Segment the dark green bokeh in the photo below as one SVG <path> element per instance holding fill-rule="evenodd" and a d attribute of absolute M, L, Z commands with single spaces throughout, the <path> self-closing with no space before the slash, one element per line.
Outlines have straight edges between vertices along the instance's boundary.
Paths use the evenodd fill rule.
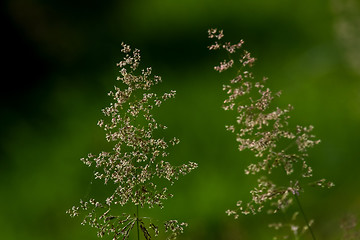
<path fill-rule="evenodd" d="M 342 233 L 340 226 L 341 219 L 348 214 L 360 215 L 359 169 L 360 132 L 360 5 L 351 0 L 315 1 L 256 0 L 197 1 L 189 0 L 175 1 L 165 0 L 99 1 L 95 4 L 87 1 L 70 1 L 13 0 L 4 2 L 3 11 L 4 21 L 7 27 L 3 46 L 4 60 L 1 129 L 0 196 L 0 221 L 1 239 L 37 239 L 97 239 L 95 230 L 80 225 L 80 219 L 72 219 L 64 212 L 100 185 L 90 184 L 92 171 L 78 160 L 90 152 L 97 153 L 105 144 L 103 133 L 95 124 L 102 116 L 100 110 L 109 103 L 106 93 L 112 89 L 117 73 L 115 63 L 119 61 L 122 41 L 140 49 L 142 54 L 142 67 L 152 66 L 154 73 L 162 76 L 164 81 L 158 92 L 177 89 L 177 97 L 164 105 L 158 113 L 158 119 L 169 127 L 166 134 L 179 137 L 182 143 L 171 150 L 171 159 L 178 162 L 197 161 L 199 168 L 176 183 L 172 188 L 175 197 L 167 201 L 164 209 L 151 212 L 158 219 L 173 218 L 188 222 L 189 226 L 181 239 L 270 239 L 273 233 L 266 226 L 272 219 L 266 215 L 244 216 L 235 221 L 225 215 L 225 210 L 234 206 L 237 200 L 248 198 L 254 179 L 244 175 L 243 170 L 252 157 L 247 153 L 238 152 L 234 137 L 224 130 L 224 125 L 232 119 L 220 108 L 224 97 L 220 87 L 227 80 L 212 69 L 219 59 L 218 55 L 208 51 L 207 29 L 213 26 L 224 29 L 226 39 L 233 41 L 245 39 L 246 47 L 258 60 L 253 70 L 257 77 L 268 76 L 272 90 L 283 90 L 281 104 L 291 103 L 294 107 L 292 121 L 296 124 L 315 126 L 315 133 L 323 142 L 310 152 L 309 160 L 318 179 L 324 177 L 335 182 L 336 187 L 330 190 L 308 189 L 302 196 L 303 205 L 309 216 L 316 220 L 314 230 L 319 239 L 339 239 Z"/>

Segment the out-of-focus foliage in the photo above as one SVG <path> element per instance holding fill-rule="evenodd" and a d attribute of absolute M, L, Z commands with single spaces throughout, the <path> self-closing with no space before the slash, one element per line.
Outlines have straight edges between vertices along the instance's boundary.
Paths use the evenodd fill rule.
<path fill-rule="evenodd" d="M 337 186 L 327 191 L 308 191 L 302 197 L 302 204 L 309 217 L 316 219 L 314 230 L 319 239 L 339 239 L 343 234 L 341 220 L 349 214 L 360 216 L 360 192 L 357 186 L 359 182 L 360 105 L 359 40 L 360 5 L 354 0 L 310 1 L 261 0 L 191 1 L 150 0 L 110 1 L 9 0 L 3 2 L 2 13 L 5 30 L 3 37 L 3 59 L 1 107 L 0 190 L 0 222 L 1 238 L 9 240 L 22 239 L 97 239 L 95 231 L 68 217 L 65 211 L 81 198 L 101 195 L 103 182 L 91 181 L 92 172 L 79 160 L 90 152 L 101 151 L 107 143 L 96 124 L 109 100 L 106 93 L 112 89 L 117 75 L 116 63 L 120 60 L 121 42 L 126 42 L 142 51 L 142 67 L 152 66 L 154 74 L 163 76 L 163 84 L 154 91 L 163 92 L 174 88 L 178 94 L 174 101 L 166 102 L 156 114 L 159 121 L 166 123 L 168 136 L 178 136 L 181 142 L 168 156 L 176 163 L 195 161 L 200 165 L 198 169 L 175 184 L 170 191 L 176 193 L 174 198 L 165 203 L 165 210 L 154 209 L 149 212 L 159 220 L 173 218 L 188 222 L 189 226 L 179 239 L 270 239 L 275 232 L 267 228 L 268 216 L 258 215 L 235 220 L 225 215 L 225 210 L 234 205 L 238 199 L 246 199 L 252 186 L 246 183 L 254 180 L 242 171 L 251 161 L 251 154 L 237 151 L 234 137 L 223 128 L 233 117 L 221 109 L 223 98 L 221 77 L 211 67 L 222 59 L 208 52 L 207 28 L 214 27 L 223 28 L 231 42 L 244 38 L 245 46 L 257 60 L 253 69 L 255 75 L 268 77 L 272 90 L 282 90 L 283 94 L 279 105 L 291 103 L 294 107 L 292 120 L 302 125 L 315 125 L 314 133 L 323 141 L 309 152 L 309 160 L 315 173 L 334 182 Z"/>

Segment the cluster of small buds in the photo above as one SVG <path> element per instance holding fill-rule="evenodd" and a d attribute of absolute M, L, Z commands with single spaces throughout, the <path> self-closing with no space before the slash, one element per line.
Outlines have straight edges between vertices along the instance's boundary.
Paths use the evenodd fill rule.
<path fill-rule="evenodd" d="M 165 228 L 165 232 L 171 232 L 171 234 L 169 238 L 167 239 L 176 239 L 178 235 L 182 234 L 184 230 L 185 229 L 183 228 L 188 226 L 188 224 L 183 222 L 179 224 L 177 220 L 170 220 L 164 223 Z"/>
<path fill-rule="evenodd" d="M 156 107 L 160 107 L 163 102 L 175 97 L 177 91 L 171 91 L 161 95 L 151 92 L 151 87 L 161 82 L 161 77 L 152 75 L 152 68 L 141 69 L 141 74 L 136 74 L 141 59 L 139 49 L 131 50 L 130 46 L 122 43 L 122 52 L 126 55 L 118 64 L 120 75 L 117 80 L 122 82 L 123 89 L 114 85 L 114 91 L 110 91 L 108 95 L 114 99 L 112 103 L 102 111 L 106 118 L 98 121 L 97 125 L 104 129 L 107 141 L 114 144 L 111 151 L 103 151 L 98 154 L 90 154 L 85 158 L 81 159 L 87 166 L 94 166 L 94 178 L 103 180 L 105 184 L 112 184 L 113 192 L 101 203 L 93 199 L 80 202 L 80 207 L 74 207 L 67 212 L 73 217 L 79 215 L 80 211 L 88 212 L 82 224 L 87 224 L 98 229 L 98 235 L 102 237 L 105 233 L 113 235 L 113 239 L 126 239 L 137 221 L 146 239 L 152 238 L 147 228 L 152 229 L 157 236 L 158 228 L 152 223 L 146 227 L 140 218 L 127 213 L 120 216 L 111 215 L 113 206 L 123 206 L 129 202 L 138 207 L 147 207 L 151 208 L 155 206 L 163 207 L 163 200 L 172 197 L 161 179 L 167 179 L 171 185 L 181 176 L 185 175 L 197 167 L 197 163 L 191 162 L 178 166 L 173 165 L 165 159 L 169 155 L 167 148 L 171 145 L 176 145 L 181 141 L 177 138 L 167 139 L 154 137 L 153 131 L 167 129 L 164 125 L 158 123 L 151 112 Z M 170 234 L 172 239 L 183 228 L 172 222 L 166 224 L 166 229 L 170 229 L 174 233 Z"/>
<path fill-rule="evenodd" d="M 221 62 L 219 66 L 215 66 L 214 69 L 219 72 L 225 71 L 226 70 L 232 67 L 234 63 L 234 61 L 232 60 L 228 61 L 224 60 L 225 61 Z"/>
<path fill-rule="evenodd" d="M 312 169 L 306 161 L 308 149 L 320 143 L 311 133 L 313 126 L 306 127 L 298 126 L 293 131 L 288 122 L 293 107 L 289 105 L 283 109 L 275 106 L 274 99 L 280 97 L 281 92 L 272 92 L 266 85 L 267 77 L 257 81 L 248 69 L 253 66 L 255 60 L 248 51 L 244 51 L 235 58 L 231 56 L 242 47 L 244 41 L 241 40 L 238 44 L 232 44 L 228 42 L 222 43 L 216 42 L 207 48 L 211 50 L 223 49 L 231 58 L 222 61 L 219 65 L 214 67 L 215 71 L 222 72 L 234 67 L 238 70 L 236 76 L 222 87 L 228 96 L 223 103 L 223 110 L 228 111 L 235 111 L 237 115 L 236 120 L 232 125 L 226 125 L 226 130 L 236 135 L 239 151 L 248 150 L 254 153 L 256 160 L 245 169 L 245 174 L 253 174 L 264 173 L 258 179 L 258 185 L 251 192 L 252 200 L 245 205 L 239 200 L 236 210 L 226 210 L 227 214 L 239 218 L 239 213 L 246 214 L 255 214 L 270 206 L 268 213 L 275 213 L 286 208 L 292 203 L 292 199 L 302 191 L 301 180 L 312 176 Z M 275 168 L 283 169 L 285 173 L 291 180 L 281 186 L 273 183 L 270 179 Z M 216 29 L 209 29 L 209 38 L 215 38 L 219 40 L 225 36 L 223 32 Z M 334 184 L 321 179 L 313 185 L 330 187 Z M 298 174 L 300 179 L 297 179 Z"/>
<path fill-rule="evenodd" d="M 209 29 L 208 32 L 208 37 L 211 38 L 215 38 L 219 40 L 222 39 L 223 35 L 224 37 L 223 30 L 219 30 L 219 31 L 216 29 Z"/>

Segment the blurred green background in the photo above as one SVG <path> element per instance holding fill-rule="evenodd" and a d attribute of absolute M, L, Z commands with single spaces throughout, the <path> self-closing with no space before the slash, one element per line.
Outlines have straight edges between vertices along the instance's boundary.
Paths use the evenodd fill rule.
<path fill-rule="evenodd" d="M 283 0 L 184 0 L 180 1 L 162 0 L 101 1 L 37 0 L 2 0 L 2 22 L 4 26 L 2 37 L 2 65 L 0 181 L 0 239 L 12 240 L 25 239 L 48 240 L 97 239 L 95 231 L 89 227 L 80 225 L 81 219 L 71 218 L 64 212 L 98 187 L 90 185 L 92 171 L 79 160 L 90 152 L 97 153 L 105 143 L 102 130 L 95 125 L 102 116 L 101 109 L 109 104 L 107 93 L 112 87 L 118 74 L 116 64 L 122 57 L 120 50 L 122 41 L 140 49 L 142 54 L 142 67 L 152 66 L 154 73 L 164 77 L 159 92 L 177 89 L 177 97 L 167 102 L 158 112 L 158 120 L 168 126 L 167 135 L 181 138 L 181 143 L 171 150 L 170 160 L 179 162 L 196 161 L 200 167 L 176 183 L 171 189 L 175 197 L 167 201 L 163 211 L 154 210 L 154 218 L 177 219 L 190 223 L 185 233 L 178 239 L 270 239 L 276 233 L 266 228 L 271 219 L 266 215 L 242 216 L 236 221 L 226 216 L 225 210 L 232 208 L 239 199 L 247 199 L 254 180 L 244 175 L 243 169 L 252 160 L 248 153 L 238 152 L 234 137 L 223 128 L 232 118 L 220 108 L 224 95 L 221 89 L 226 79 L 213 70 L 220 57 L 208 51 L 207 29 L 213 26 L 224 29 L 226 39 L 234 42 L 244 38 L 246 48 L 258 59 L 253 70 L 257 77 L 267 76 L 272 90 L 282 90 L 281 104 L 291 103 L 294 107 L 292 121 L 297 124 L 315 126 L 314 132 L 323 142 L 310 152 L 309 161 L 313 167 L 315 177 L 335 181 L 336 187 L 329 190 L 309 189 L 302 195 L 303 206 L 309 217 L 315 219 L 314 230 L 319 239 L 342 239 L 341 221 L 347 214 L 360 215 L 360 4 L 355 0 L 305 0 L 301 1 Z"/>

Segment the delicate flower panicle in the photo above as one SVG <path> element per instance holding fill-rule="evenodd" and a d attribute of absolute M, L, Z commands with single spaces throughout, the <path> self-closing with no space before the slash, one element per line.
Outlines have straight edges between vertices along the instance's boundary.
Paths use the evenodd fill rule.
<path fill-rule="evenodd" d="M 229 54 L 230 58 L 221 62 L 219 66 L 214 67 L 215 71 L 222 72 L 234 67 L 238 70 L 236 76 L 227 83 L 222 86 L 227 95 L 222 107 L 226 111 L 234 111 L 238 114 L 235 123 L 226 126 L 226 130 L 235 133 L 239 151 L 248 149 L 254 153 L 258 160 L 248 166 L 245 170 L 245 174 L 257 174 L 263 172 L 264 176 L 258 178 L 258 186 L 250 191 L 253 200 L 245 204 L 239 201 L 236 210 L 227 210 L 227 214 L 239 218 L 239 213 L 246 214 L 255 214 L 262 211 L 265 207 L 269 206 L 268 213 L 275 213 L 282 209 L 286 209 L 292 202 L 294 197 L 302 191 L 301 180 L 312 176 L 312 169 L 308 164 L 306 160 L 308 149 L 320 143 L 311 133 L 313 126 L 306 127 L 297 126 L 295 130 L 291 130 L 288 122 L 290 111 L 294 108 L 290 105 L 283 109 L 273 105 L 274 99 L 280 97 L 281 92 L 272 92 L 266 85 L 266 78 L 256 81 L 253 75 L 248 69 L 253 66 L 255 60 L 248 51 L 244 51 L 235 59 L 230 57 L 243 46 L 244 41 L 241 40 L 238 44 L 232 44 L 228 42 L 222 43 L 216 42 L 208 48 L 212 50 L 223 49 Z M 279 168 L 284 170 L 291 180 L 284 186 L 279 186 L 269 179 L 274 169 Z M 224 35 L 222 30 L 209 29 L 209 38 L 216 38 L 220 40 Z M 330 187 L 334 184 L 321 179 L 314 184 L 325 187 Z"/>
<path fill-rule="evenodd" d="M 174 166 L 165 160 L 168 155 L 167 148 L 171 145 L 176 145 L 180 141 L 175 137 L 168 140 L 164 138 L 155 138 L 153 132 L 157 130 L 166 129 L 164 125 L 158 123 L 152 114 L 153 107 L 160 107 L 163 102 L 175 97 L 176 91 L 172 91 L 159 95 L 150 91 L 151 87 L 161 82 L 161 77 L 152 75 L 152 68 L 141 69 L 139 76 L 135 74 L 140 62 L 140 51 L 136 49 L 132 51 L 129 45 L 122 43 L 122 51 L 125 55 L 124 59 L 118 63 L 120 75 L 117 79 L 125 85 L 124 90 L 114 85 L 114 91 L 110 91 L 108 95 L 114 100 L 110 105 L 102 110 L 106 118 L 98 121 L 98 125 L 106 131 L 106 140 L 113 143 L 112 151 L 103 151 L 96 155 L 90 153 L 87 157 L 81 159 L 86 165 L 95 167 L 94 178 L 103 180 L 105 184 L 111 183 L 116 189 L 102 202 L 97 202 L 94 198 L 80 203 L 80 207 L 74 207 L 67 212 L 72 216 L 78 216 L 81 210 L 87 213 L 82 224 L 87 224 L 98 229 L 98 234 L 101 238 L 105 234 L 112 234 L 114 239 L 127 239 L 132 228 L 137 222 L 146 239 L 152 239 L 148 229 L 152 229 L 156 237 L 159 228 L 152 223 L 146 228 L 144 221 L 137 216 L 129 214 L 113 215 L 111 210 L 116 206 L 123 206 L 129 202 L 139 207 L 152 207 L 156 205 L 162 208 L 164 200 L 172 196 L 166 186 L 158 186 L 159 179 L 165 179 L 172 184 L 181 176 L 186 174 L 197 167 L 197 163 L 191 162 L 178 166 Z M 165 230 L 172 229 L 171 238 L 175 238 L 177 234 L 183 230 L 184 223 L 178 225 L 172 220 L 164 224 Z"/>

